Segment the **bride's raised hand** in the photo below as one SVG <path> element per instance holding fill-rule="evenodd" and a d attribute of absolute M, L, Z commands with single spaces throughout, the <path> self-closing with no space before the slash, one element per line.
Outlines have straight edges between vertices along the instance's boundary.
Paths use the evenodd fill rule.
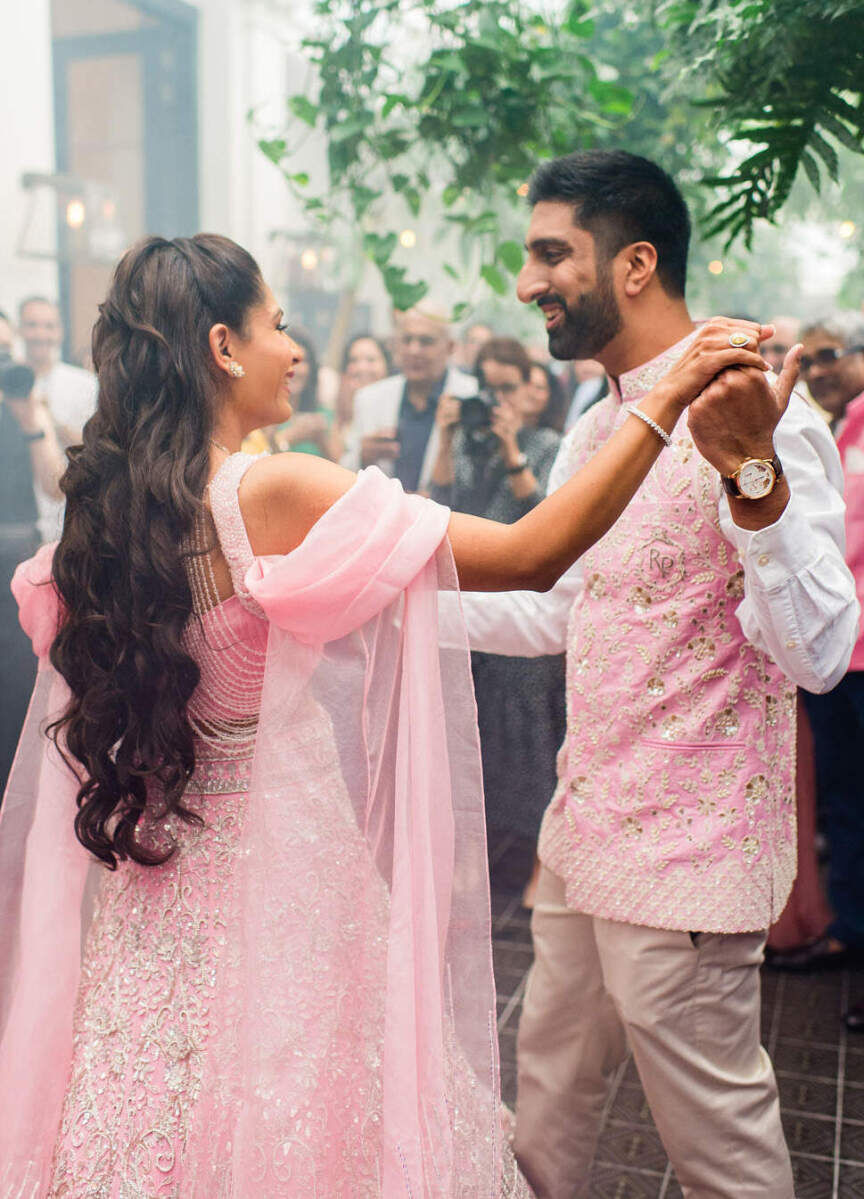
<path fill-rule="evenodd" d="M 701 326 L 682 356 L 649 394 L 661 393 L 666 399 L 676 402 L 683 410 L 724 370 L 734 367 L 751 367 L 766 373 L 770 368 L 759 352 L 759 344 L 773 335 L 773 325 L 762 325 L 749 321 L 717 316 L 710 319 Z"/>

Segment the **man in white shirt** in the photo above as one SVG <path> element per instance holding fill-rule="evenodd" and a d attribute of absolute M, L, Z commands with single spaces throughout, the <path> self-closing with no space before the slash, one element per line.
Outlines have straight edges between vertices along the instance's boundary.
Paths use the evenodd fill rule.
<path fill-rule="evenodd" d="M 857 632 L 858 606 L 844 555 L 842 472 L 828 429 L 795 395 L 779 422 L 769 403 L 729 428 L 696 401 L 620 521 L 546 594 L 462 595 L 472 650 L 527 656 L 568 652 L 567 734 L 558 761 L 558 786 L 544 818 L 538 850 L 543 865 L 532 922 L 535 957 L 525 996 L 518 1046 L 517 1156 L 539 1199 L 586 1197 L 608 1083 L 630 1045 L 657 1126 L 685 1196 L 704 1199 L 793 1199 L 794 1186 L 772 1066 L 759 1041 L 759 970 L 767 928 L 785 904 L 794 875 L 794 686 L 826 691 L 843 676 Z M 589 152 L 545 163 L 532 179 L 528 257 L 517 284 L 520 300 L 542 307 L 553 356 L 600 360 L 610 377 L 610 395 L 591 408 L 565 438 L 549 483 L 553 491 L 582 466 L 686 350 L 695 332 L 684 298 L 690 219 L 677 187 L 654 163 L 622 152 Z"/>
<path fill-rule="evenodd" d="M 94 373 L 61 361 L 62 325 L 57 305 L 42 296 L 30 296 L 19 304 L 19 333 L 24 347 L 25 359 L 36 375 L 35 393 L 47 406 L 54 423 L 59 442 L 64 448 L 80 442 L 83 426 L 95 410 L 97 395 L 97 381 Z M 39 512 L 39 528 L 43 541 L 51 541 L 60 536 L 64 504 L 38 489 L 36 495 Z"/>
<path fill-rule="evenodd" d="M 399 478 L 407 491 L 426 491 L 438 452 L 439 436 L 435 421 L 438 401 L 443 393 L 460 399 L 477 393 L 477 379 L 447 364 L 454 348 L 446 318 L 433 308 L 418 308 L 398 315 L 396 322 L 395 357 L 401 373 L 359 389 L 355 397 L 354 417 L 341 463 L 354 471 L 373 464 Z"/>

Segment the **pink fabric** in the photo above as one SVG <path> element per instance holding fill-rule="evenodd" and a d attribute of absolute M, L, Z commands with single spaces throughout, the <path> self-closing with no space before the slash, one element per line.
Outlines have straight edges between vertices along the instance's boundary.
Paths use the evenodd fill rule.
<path fill-rule="evenodd" d="M 155 871 L 124 863 L 114 875 L 101 871 L 78 1005 L 71 1079 L 67 1086 L 87 857 L 72 841 L 68 781 L 44 775 L 24 871 L 59 916 L 56 929 L 24 924 L 22 972 L 13 944 L 1 962 L 3 995 L 14 977 L 29 977 L 56 1038 L 33 1036 L 23 1011 L 5 1028 L 0 1090 L 31 1112 L 43 1092 L 51 1099 L 31 1130 L 12 1126 L 24 1139 L 6 1181 L 41 1196 L 66 1086 L 54 1185 L 74 1187 L 109 1152 L 148 1187 L 146 1170 L 190 1199 L 333 1196 L 433 1199 L 527 1194 L 511 1166 L 504 1178 L 498 1112 L 497 1046 L 481 774 L 467 645 L 438 650 L 437 593 L 457 586 L 446 537 L 448 512 L 369 469 L 290 556 L 255 561 L 245 575 L 250 597 L 270 621 L 254 749 L 242 794 L 204 794 L 205 833 L 178 826 L 182 853 Z M 164 1044 L 165 1070 L 128 1082 L 142 1103 L 176 1131 L 161 1134 L 151 1163 L 146 1139 L 131 1157 L 122 1138 L 134 1109 L 112 1118 L 111 1091 L 90 1095 L 91 1072 L 111 1048 L 120 1062 L 131 1035 L 113 978 L 136 988 L 133 1025 L 157 1003 L 149 1071 Z M 164 1006 L 155 983 L 175 978 L 186 989 L 178 1012 Z M 21 855 L 26 829 L 6 825 L 4 812 L 0 854 Z M 21 749 L 29 761 L 40 734 L 32 713 Z M 225 644 L 226 662 L 251 662 L 244 644 Z M 31 764 L 22 776 L 22 796 L 34 794 Z M 26 960 L 37 954 L 43 995 Z M 112 1198 L 123 1180 L 109 1173 Z M 56 853 L 58 836 L 70 852 Z"/>
<path fill-rule="evenodd" d="M 290 556 L 256 561 L 246 575 L 246 588 L 272 624 L 239 882 L 247 914 L 267 905 L 274 871 L 290 888 L 294 850 L 268 809 L 285 771 L 281 752 L 287 714 L 309 699 L 326 717 L 357 818 L 374 855 L 352 875 L 358 919 L 366 924 L 361 942 L 386 937 L 383 989 L 369 1000 L 359 966 L 355 998 L 357 1023 L 374 1019 L 373 1007 L 383 1013 L 380 1192 L 383 1197 L 495 1193 L 501 1166 L 497 1130 L 497 1062 L 479 754 L 466 642 L 458 653 L 438 653 L 437 590 L 456 586 L 445 540 L 448 511 L 412 495 L 374 469 L 366 472 Z M 297 955 L 273 953 L 285 923 L 277 912 L 241 930 L 246 988 L 240 1004 L 248 1012 L 262 1011 Z M 269 1117 L 252 1098 L 232 1139 L 235 1176 L 260 1169 L 262 1132 Z M 256 1094 L 263 1042 L 250 1019 L 242 1057 L 250 1094 Z M 337 1194 L 345 1185 L 342 1161 L 318 1161 L 314 1182 L 320 1194 Z M 267 1134 L 270 1144 L 293 1139 L 277 1122 Z M 383 875 L 389 884 L 383 928 L 379 894 Z"/>
<path fill-rule="evenodd" d="M 32 558 L 18 566 L 12 580 L 11 589 L 19 607 L 19 621 L 25 633 L 30 637 L 35 654 L 41 659 L 47 656 L 58 627 L 61 608 L 61 601 L 51 581 L 51 569 L 56 542 L 42 546 Z"/>
<path fill-rule="evenodd" d="M 57 628 L 59 600 L 50 580 L 53 546 L 46 546 L 17 570 L 11 586 L 19 604 L 20 620 L 41 659 L 36 686 L 0 813 L 0 1066 L 0 1191 L 21 1198 L 42 1193 L 47 1179 L 72 1050 L 72 1013 L 79 974 L 84 890 L 90 864 L 73 833 L 77 782 L 40 729 L 63 709 L 68 698 L 64 682 L 52 671 L 45 658 Z"/>
<path fill-rule="evenodd" d="M 559 758 L 559 783 L 540 830 L 539 855 L 546 866 L 565 879 L 569 906 L 607 919 L 662 928 L 727 933 L 766 929 L 786 904 L 795 871 L 795 690 L 777 666 L 745 639 L 735 613 L 743 591 L 743 573 L 735 552 L 718 527 L 719 477 L 697 452 L 683 421 L 618 523 L 581 558 L 586 583 L 574 606 L 568 629 L 568 733 Z M 615 390 L 574 426 L 569 464 L 575 473 L 628 416 Z M 686 343 L 620 379 L 624 403 L 636 402 L 668 371 Z"/>
<path fill-rule="evenodd" d="M 858 639 L 851 658 L 849 670 L 864 671 L 864 392 L 847 405 L 844 419 L 837 438 L 837 444 L 844 470 L 845 483 L 844 496 L 846 507 L 846 561 L 855 579 L 858 599 L 862 607 L 862 613 Z"/>
<path fill-rule="evenodd" d="M 831 921 L 832 915 L 819 874 L 819 865 L 815 841 L 816 833 L 816 788 L 813 739 L 805 706 L 799 692 L 797 710 L 797 756 L 796 779 L 797 843 L 797 874 L 789 899 L 780 917 L 770 930 L 767 944 L 773 950 L 780 952 L 796 948 L 823 934 Z"/>

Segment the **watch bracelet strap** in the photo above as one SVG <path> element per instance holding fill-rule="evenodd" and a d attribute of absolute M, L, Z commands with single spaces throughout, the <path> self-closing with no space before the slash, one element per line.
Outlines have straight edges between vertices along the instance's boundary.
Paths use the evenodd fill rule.
<path fill-rule="evenodd" d="M 731 498 L 741 498 L 742 494 L 739 487 L 735 476 L 721 476 L 721 480 L 725 491 Z M 775 476 L 775 481 L 780 479 L 784 475 L 782 463 L 775 451 L 771 459 L 763 459 L 759 461 L 768 461 L 774 470 Z"/>

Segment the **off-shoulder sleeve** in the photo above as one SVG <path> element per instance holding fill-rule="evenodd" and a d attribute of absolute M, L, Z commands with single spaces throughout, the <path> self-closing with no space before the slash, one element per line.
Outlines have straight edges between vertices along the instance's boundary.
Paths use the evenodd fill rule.
<path fill-rule="evenodd" d="M 61 611 L 61 602 L 52 580 L 53 556 L 56 542 L 41 547 L 34 556 L 18 566 L 11 582 L 11 589 L 19 608 L 19 621 L 26 634 L 30 637 L 34 651 L 40 659 L 46 656 L 57 633 Z"/>
<path fill-rule="evenodd" d="M 356 483 L 318 520 L 299 547 L 285 556 L 257 558 L 245 575 L 245 586 L 272 623 L 307 645 L 322 645 L 342 637 L 362 626 L 394 601 L 420 573 L 446 536 L 450 510 L 420 496 L 405 494 L 398 480 L 388 478 L 374 466 L 359 473 Z"/>

